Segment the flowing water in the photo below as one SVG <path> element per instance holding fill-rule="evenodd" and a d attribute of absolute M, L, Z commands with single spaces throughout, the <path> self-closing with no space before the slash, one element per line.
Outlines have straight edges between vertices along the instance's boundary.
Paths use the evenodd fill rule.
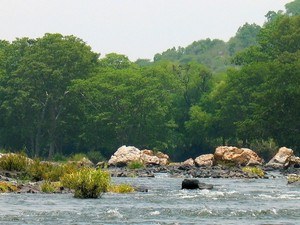
<path fill-rule="evenodd" d="M 181 183 L 183 179 L 175 178 L 170 178 L 160 173 L 156 178 L 116 178 L 112 180 L 116 183 L 127 183 L 145 186 L 149 189 L 148 193 L 115 194 L 109 193 L 98 199 L 74 199 L 71 194 L 0 194 L 0 224 L 28 224 L 32 225 L 39 224 L 76 224 L 80 225 L 95 224 L 208 224 L 262 224 L 267 225 L 300 224 L 300 187 L 287 185 L 285 177 L 264 180 L 206 179 L 200 179 L 201 182 L 215 184 L 214 190 L 181 190 Z"/>

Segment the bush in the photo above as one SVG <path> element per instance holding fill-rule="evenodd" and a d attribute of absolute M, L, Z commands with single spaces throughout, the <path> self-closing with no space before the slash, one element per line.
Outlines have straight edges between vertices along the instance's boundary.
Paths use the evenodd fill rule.
<path fill-rule="evenodd" d="M 44 181 L 40 186 L 41 191 L 45 193 L 53 193 L 57 192 L 60 188 L 61 187 L 61 183 L 60 182 L 56 182 Z"/>
<path fill-rule="evenodd" d="M 108 190 L 109 192 L 120 193 L 129 193 L 134 192 L 134 188 L 130 185 L 126 184 L 121 184 L 117 185 L 111 185 Z"/>
<path fill-rule="evenodd" d="M 64 174 L 68 174 L 73 172 L 77 170 L 78 168 L 77 164 L 75 163 L 67 163 L 63 164 L 47 162 L 41 162 L 38 160 L 34 160 L 32 164 L 29 165 L 27 169 L 27 173 L 31 180 L 35 181 L 48 180 L 52 182 L 59 181 L 61 176 L 62 177 Z"/>
<path fill-rule="evenodd" d="M 294 174 L 289 174 L 287 178 L 288 182 L 288 184 L 297 183 L 295 182 L 300 182 L 300 175 Z"/>
<path fill-rule="evenodd" d="M 86 154 L 82 153 L 78 153 L 73 155 L 72 154 L 69 158 L 69 161 L 80 161 L 84 158 L 88 158 Z"/>
<path fill-rule="evenodd" d="M 260 168 L 259 167 L 255 167 L 245 166 L 247 167 L 243 167 L 242 170 L 244 173 L 256 175 L 260 177 L 264 177 L 265 176 L 265 172 Z"/>
<path fill-rule="evenodd" d="M 66 174 L 60 179 L 62 184 L 64 187 L 69 188 L 75 190 L 75 193 L 74 197 L 79 198 L 97 198 L 107 191 L 110 184 L 110 177 L 109 173 L 101 170 L 98 170 L 90 168 L 82 168 L 78 171 L 70 174 Z"/>
<path fill-rule="evenodd" d="M 0 168 L 4 170 L 11 171 L 25 171 L 27 167 L 30 163 L 29 159 L 25 156 L 21 154 L 8 153 L 10 154 L 3 155 L 0 159 Z"/>
<path fill-rule="evenodd" d="M 141 162 L 139 161 L 134 161 L 130 162 L 127 166 L 129 169 L 137 169 L 144 168 L 145 165 Z"/>
<path fill-rule="evenodd" d="M 87 153 L 87 158 L 91 160 L 94 164 L 96 164 L 101 161 L 104 161 L 105 159 L 102 154 L 98 151 L 93 150 L 88 152 Z"/>
<path fill-rule="evenodd" d="M 9 192 L 13 192 L 17 191 L 17 187 L 16 186 L 12 184 L 7 182 L 1 181 L 0 184 L 0 193 Z"/>

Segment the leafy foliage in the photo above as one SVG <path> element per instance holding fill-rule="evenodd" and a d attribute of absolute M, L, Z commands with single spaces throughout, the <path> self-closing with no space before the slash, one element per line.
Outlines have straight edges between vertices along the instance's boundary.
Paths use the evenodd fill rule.
<path fill-rule="evenodd" d="M 264 177 L 265 173 L 264 172 L 261 168 L 257 167 L 252 167 L 246 166 L 248 167 L 243 167 L 242 170 L 244 172 L 251 175 L 252 173 L 252 175 L 256 175 L 260 177 Z"/>
<path fill-rule="evenodd" d="M 25 156 L 21 154 L 8 153 L 10 154 L 8 154 L 3 155 L 0 159 L 0 167 L 2 170 L 13 171 L 25 171 L 28 165 L 30 164 L 29 159 Z"/>
<path fill-rule="evenodd" d="M 119 193 L 129 193 L 134 192 L 134 188 L 130 185 L 126 184 L 120 184 L 116 185 L 110 185 L 108 189 L 108 192 Z"/>
<path fill-rule="evenodd" d="M 82 168 L 78 171 L 74 172 L 70 174 L 66 174 L 62 177 L 61 178 L 61 182 L 63 186 L 67 188 L 74 189 L 75 191 L 74 197 L 77 198 L 98 198 L 102 193 L 107 192 L 110 182 L 110 177 L 109 173 L 101 170 L 97 170 L 89 168 Z"/>

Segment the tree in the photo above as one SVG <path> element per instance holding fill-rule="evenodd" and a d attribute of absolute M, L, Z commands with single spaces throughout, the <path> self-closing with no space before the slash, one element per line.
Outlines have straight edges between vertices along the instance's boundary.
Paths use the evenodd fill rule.
<path fill-rule="evenodd" d="M 286 10 L 286 14 L 290 15 L 288 16 L 293 16 L 300 15 L 300 0 L 295 0 L 291 2 L 286 4 L 285 6 Z"/>
<path fill-rule="evenodd" d="M 7 98 L 4 103 L 7 107 L 4 109 L 8 115 L 13 115 L 17 118 L 24 119 L 24 126 L 21 128 L 30 128 L 24 134 L 24 138 L 31 140 L 31 146 L 27 148 L 32 148 L 35 155 L 39 157 L 41 148 L 48 147 L 48 156 L 51 158 L 57 148 L 57 143 L 61 133 L 60 126 L 63 120 L 63 115 L 68 104 L 65 100 L 69 92 L 68 88 L 73 79 L 87 77 L 93 70 L 97 64 L 98 54 L 92 52 L 90 47 L 85 44 L 82 40 L 73 36 L 64 36 L 60 34 L 45 34 L 45 36 L 36 40 L 24 39 L 18 40 L 12 43 L 10 53 L 7 61 L 6 94 Z M 19 115 L 15 115 L 15 108 L 20 106 L 22 110 Z"/>

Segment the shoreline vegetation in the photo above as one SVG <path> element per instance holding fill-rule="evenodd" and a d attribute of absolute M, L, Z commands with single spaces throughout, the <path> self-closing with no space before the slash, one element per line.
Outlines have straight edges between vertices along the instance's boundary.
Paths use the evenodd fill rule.
<path fill-rule="evenodd" d="M 121 144 L 129 144 L 166 153 L 175 161 L 181 161 L 188 157 L 194 157 L 211 152 L 218 146 L 222 145 L 244 147 L 255 149 L 257 153 L 267 160 L 274 155 L 279 146 L 286 146 L 293 149 L 298 156 L 300 152 L 300 100 L 300 68 L 299 64 L 300 52 L 299 26 L 300 22 L 300 0 L 286 4 L 286 11 L 270 12 L 266 14 L 266 21 L 262 26 L 246 23 L 239 28 L 234 37 L 227 41 L 212 39 L 198 40 L 185 47 L 172 48 L 155 55 L 153 60 L 141 59 L 131 62 L 126 55 L 111 53 L 101 57 L 83 40 L 75 36 L 56 33 L 47 33 L 38 38 L 23 37 L 17 38 L 13 41 L 0 40 L 0 148 L 15 152 L 21 149 L 31 158 L 37 157 L 51 161 L 58 157 L 79 153 L 85 153 L 90 160 L 101 157 L 108 158 Z"/>
<path fill-rule="evenodd" d="M 273 178 L 274 174 L 269 174 L 270 171 L 277 171 L 287 176 L 287 184 L 299 183 L 300 171 L 300 158 L 293 156 L 292 150 L 282 147 L 269 163 L 261 163 L 255 164 L 252 160 L 250 165 L 250 159 L 239 150 L 249 150 L 225 146 L 218 147 L 213 155 L 216 157 L 222 151 L 226 150 L 229 152 L 223 152 L 223 157 L 230 155 L 231 159 L 219 159 L 210 164 L 202 165 L 191 163 L 191 159 L 179 163 L 169 162 L 161 164 L 155 164 L 152 157 L 157 157 L 149 151 L 145 152 L 149 155 L 148 161 L 134 160 L 130 157 L 137 157 L 132 155 L 132 150 L 139 154 L 144 151 L 138 152 L 136 148 L 132 146 L 121 146 L 115 153 L 109 161 L 94 164 L 89 159 L 77 157 L 79 161 L 54 162 L 31 159 L 22 153 L 17 154 L 13 153 L 0 154 L 0 193 L 12 192 L 17 193 L 73 193 L 75 198 L 97 198 L 106 192 L 123 193 L 129 193 L 137 191 L 149 191 L 144 187 L 134 187 L 129 184 L 120 184 L 116 185 L 111 182 L 111 177 L 154 177 L 158 174 L 163 173 L 170 177 L 183 178 L 223 178 L 246 179 L 266 179 Z M 113 166 L 112 162 L 116 162 L 116 156 L 122 151 L 122 157 L 127 159 L 127 161 Z M 276 157 L 281 159 L 274 164 L 274 163 Z M 237 152 L 241 156 L 237 162 Z M 293 157 L 298 161 L 291 163 Z M 243 161 L 242 157 L 246 157 L 248 161 Z M 195 160 L 198 158 L 205 158 L 199 155 Z M 144 155 L 138 155 L 139 158 Z"/>

